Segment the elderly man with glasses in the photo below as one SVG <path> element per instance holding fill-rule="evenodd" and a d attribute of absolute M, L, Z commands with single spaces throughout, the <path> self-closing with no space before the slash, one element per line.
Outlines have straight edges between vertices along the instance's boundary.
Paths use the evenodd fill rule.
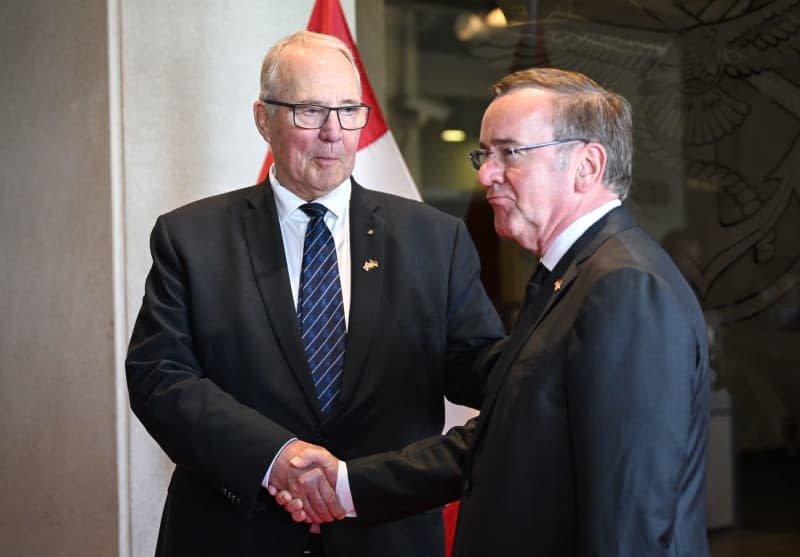
<path fill-rule="evenodd" d="M 479 417 L 463 428 L 410 445 L 400 451 L 339 462 L 322 449 L 309 449 L 293 466 L 323 466 L 309 470 L 299 491 L 278 493 L 277 498 L 300 521 L 320 512 L 310 494 L 326 479 L 335 486 L 345 511 L 367 521 L 389 520 L 461 497 L 453 554 L 459 557 L 530 555 L 554 557 L 707 557 L 704 487 L 709 406 L 708 350 L 702 313 L 692 291 L 666 253 L 638 227 L 623 203 L 631 184 L 632 116 L 628 102 L 581 74 L 544 68 L 519 71 L 500 80 L 481 124 L 481 148 L 469 154 L 493 211 L 495 230 L 539 256 L 541 261 L 529 284 L 520 318 L 488 376 L 488 388 Z"/>
<path fill-rule="evenodd" d="M 274 163 L 264 183 L 196 202 L 159 217 L 152 234 L 153 263 L 125 362 L 132 410 L 176 465 L 163 513 L 156 554 L 160 556 L 398 556 L 442 556 L 444 542 L 441 513 L 424 513 L 373 528 L 354 520 L 314 527 L 293 521 L 267 493 L 267 485 L 291 489 L 300 474 L 288 462 L 313 442 L 349 459 L 392 449 L 440 432 L 444 422 L 443 396 L 457 403 L 479 406 L 482 396 L 481 378 L 473 364 L 504 332 L 480 282 L 477 253 L 462 222 L 421 203 L 364 189 L 352 177 L 360 131 L 368 121 L 370 108 L 362 103 L 358 72 L 347 46 L 332 37 L 301 31 L 273 46 L 263 62 L 260 96 L 253 106 L 256 126 L 273 151 Z M 323 521 L 334 518 L 324 510 L 315 519 Z"/>

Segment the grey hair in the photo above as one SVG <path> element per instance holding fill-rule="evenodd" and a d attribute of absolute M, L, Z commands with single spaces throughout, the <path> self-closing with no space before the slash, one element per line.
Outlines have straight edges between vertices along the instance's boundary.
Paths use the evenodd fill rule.
<path fill-rule="evenodd" d="M 353 54 L 345 43 L 339 39 L 330 35 L 322 34 L 309 31 L 299 31 L 284 38 L 274 45 L 264 57 L 261 68 L 259 100 L 279 98 L 285 93 L 285 86 L 281 81 L 278 70 L 284 49 L 297 46 L 310 49 L 321 48 L 332 48 L 342 53 L 351 65 L 357 81 L 359 94 L 361 94 L 361 84 L 360 75 Z M 275 106 L 267 106 L 271 113 L 275 111 Z"/>
<path fill-rule="evenodd" d="M 493 93 L 497 98 L 519 88 L 534 88 L 552 92 L 558 96 L 555 106 L 554 127 L 555 139 L 580 138 L 603 145 L 607 153 L 607 163 L 603 178 L 604 186 L 624 200 L 628 194 L 632 179 L 633 134 L 632 127 L 632 109 L 630 103 L 622 96 L 604 88 L 590 78 L 580 73 L 552 68 L 530 68 L 507 75 L 494 85 Z"/>

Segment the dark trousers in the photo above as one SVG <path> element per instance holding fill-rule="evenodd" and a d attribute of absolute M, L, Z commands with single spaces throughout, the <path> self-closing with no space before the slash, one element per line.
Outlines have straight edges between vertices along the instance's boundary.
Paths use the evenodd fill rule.
<path fill-rule="evenodd" d="M 324 557 L 324 550 L 322 540 L 322 536 L 318 534 L 310 534 L 308 539 L 308 543 L 306 548 L 303 554 L 303 557 Z"/>

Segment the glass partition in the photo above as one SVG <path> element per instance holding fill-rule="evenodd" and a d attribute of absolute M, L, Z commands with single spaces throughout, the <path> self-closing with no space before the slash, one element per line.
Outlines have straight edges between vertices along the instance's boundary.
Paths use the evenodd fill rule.
<path fill-rule="evenodd" d="M 513 320 L 535 257 L 494 235 L 491 212 L 466 153 L 477 146 L 481 117 L 494 82 L 512 70 L 535 65 L 578 70 L 629 98 L 635 115 L 634 184 L 627 204 L 643 227 L 667 249 L 696 292 L 706 315 L 714 369 L 709 478 L 709 524 L 713 553 L 719 555 L 761 533 L 760 541 L 774 534 L 785 547 L 800 547 L 800 208 L 800 3 L 785 1 L 733 0 L 593 0 L 589 1 L 365 0 L 357 1 L 359 47 L 389 123 L 425 201 L 465 219 L 482 257 L 484 283 L 507 324 Z"/>

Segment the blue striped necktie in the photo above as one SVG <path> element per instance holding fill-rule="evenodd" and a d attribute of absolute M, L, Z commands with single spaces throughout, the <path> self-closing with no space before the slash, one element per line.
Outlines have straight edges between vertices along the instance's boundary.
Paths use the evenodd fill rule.
<path fill-rule="evenodd" d="M 340 389 L 344 359 L 346 330 L 344 316 L 344 309 L 335 248 L 333 238 L 324 221 L 327 210 L 322 204 L 310 203 L 299 206 L 310 218 L 305 235 L 300 284 L 298 315 L 302 338 L 320 405 L 323 415 L 329 415 Z"/>

